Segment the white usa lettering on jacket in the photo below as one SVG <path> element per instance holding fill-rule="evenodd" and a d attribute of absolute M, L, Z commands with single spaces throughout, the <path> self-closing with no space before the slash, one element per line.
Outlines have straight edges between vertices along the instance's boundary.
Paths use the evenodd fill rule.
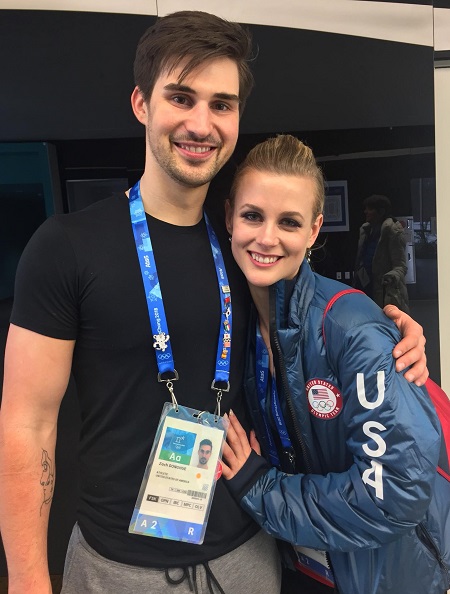
<path fill-rule="evenodd" d="M 373 448 L 371 443 L 363 444 L 362 448 L 365 454 L 373 458 L 380 458 L 386 451 L 387 447 L 385 442 L 380 433 L 387 430 L 382 423 L 374 421 L 368 421 L 363 424 L 363 432 L 376 445 Z M 385 375 L 384 371 L 377 371 L 377 397 L 373 402 L 369 402 L 366 397 L 364 374 L 358 372 L 356 380 L 358 400 L 365 409 L 372 410 L 378 408 L 383 403 L 385 396 Z M 369 486 L 374 488 L 376 497 L 383 500 L 383 464 L 375 459 L 371 459 L 371 467 L 363 471 L 362 481 Z"/>

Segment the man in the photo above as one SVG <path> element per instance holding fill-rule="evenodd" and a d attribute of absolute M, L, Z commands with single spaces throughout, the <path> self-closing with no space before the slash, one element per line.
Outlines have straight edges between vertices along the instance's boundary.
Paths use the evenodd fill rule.
<path fill-rule="evenodd" d="M 197 467 L 208 470 L 208 462 L 210 458 L 212 451 L 212 443 L 210 439 L 205 439 L 200 442 L 199 446 L 198 455 L 198 459 L 199 461 Z"/>
<path fill-rule="evenodd" d="M 406 283 L 407 264 L 406 259 L 406 242 L 405 231 L 401 223 L 391 216 L 392 209 L 391 202 L 385 195 L 371 195 L 363 201 L 364 211 L 366 222 L 361 226 L 356 259 L 355 274 L 355 287 L 362 290 L 381 307 L 387 304 L 392 304 L 409 314 L 408 293 Z"/>
<path fill-rule="evenodd" d="M 169 334 L 179 379 L 172 386 L 178 402 L 193 409 L 215 411 L 218 393 L 212 389 L 220 324 L 226 327 L 228 345 L 228 318 L 222 323 L 223 300 L 218 288 L 215 265 L 202 208 L 210 181 L 232 154 L 237 139 L 239 118 L 253 82 L 247 63 L 252 46 L 248 35 L 240 26 L 200 12 L 179 12 L 161 19 L 140 39 L 135 62 L 135 87 L 131 100 L 135 116 L 146 127 L 146 161 L 140 189 L 155 258 L 169 331 L 163 341 L 154 340 L 126 195 L 114 196 L 85 210 L 48 219 L 28 244 L 18 272 L 15 298 L 5 360 L 5 378 L 1 420 L 0 460 L 2 483 L 0 506 L 1 531 L 8 562 L 10 594 L 49 594 L 51 590 L 46 556 L 49 507 L 41 484 L 43 451 L 54 462 L 58 410 L 72 369 L 83 415 L 80 445 L 80 497 L 78 519 L 69 544 L 63 588 L 64 594 L 127 592 L 152 594 L 166 591 L 168 582 L 176 594 L 189 593 L 198 581 L 213 591 L 257 593 L 263 588 L 269 593 L 280 592 L 280 572 L 276 548 L 232 499 L 220 478 L 217 483 L 203 545 L 129 534 L 128 529 L 163 406 L 171 397 L 164 381 L 159 383 L 154 344 L 162 346 Z M 233 409 L 240 418 L 245 417 L 241 386 L 246 337 L 248 298 L 245 284 L 232 259 L 220 222 L 215 225 L 231 290 L 233 320 L 229 392 L 223 391 L 222 410 Z"/>

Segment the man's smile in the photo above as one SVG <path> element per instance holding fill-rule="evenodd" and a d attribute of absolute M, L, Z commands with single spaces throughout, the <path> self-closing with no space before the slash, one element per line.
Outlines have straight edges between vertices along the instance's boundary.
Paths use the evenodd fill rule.
<path fill-rule="evenodd" d="M 205 145 L 199 146 L 195 146 L 175 143 L 178 147 L 189 152 L 200 154 L 208 153 L 216 149 L 214 148 L 216 147 L 206 146 Z"/>

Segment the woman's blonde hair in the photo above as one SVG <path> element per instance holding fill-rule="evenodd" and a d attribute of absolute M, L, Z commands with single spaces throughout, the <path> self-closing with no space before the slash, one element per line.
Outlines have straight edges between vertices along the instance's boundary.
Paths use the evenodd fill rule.
<path fill-rule="evenodd" d="M 322 213 L 324 204 L 324 180 L 322 172 L 316 161 L 311 149 L 292 135 L 278 135 L 255 146 L 248 154 L 237 170 L 232 185 L 229 198 L 231 207 L 234 207 L 234 201 L 239 184 L 247 170 L 252 170 L 272 173 L 280 175 L 287 175 L 309 177 L 315 182 L 315 198 L 313 208 L 313 221 Z"/>

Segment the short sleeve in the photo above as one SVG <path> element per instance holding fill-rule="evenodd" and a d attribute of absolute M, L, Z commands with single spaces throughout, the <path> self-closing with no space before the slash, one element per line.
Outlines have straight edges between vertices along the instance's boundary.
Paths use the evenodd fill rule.
<path fill-rule="evenodd" d="M 55 216 L 46 220 L 38 229 L 28 243 L 21 257 L 16 274 L 14 300 L 10 323 L 53 338 L 72 340 L 76 339 L 78 322 L 77 273 L 76 256 L 63 227 Z"/>

